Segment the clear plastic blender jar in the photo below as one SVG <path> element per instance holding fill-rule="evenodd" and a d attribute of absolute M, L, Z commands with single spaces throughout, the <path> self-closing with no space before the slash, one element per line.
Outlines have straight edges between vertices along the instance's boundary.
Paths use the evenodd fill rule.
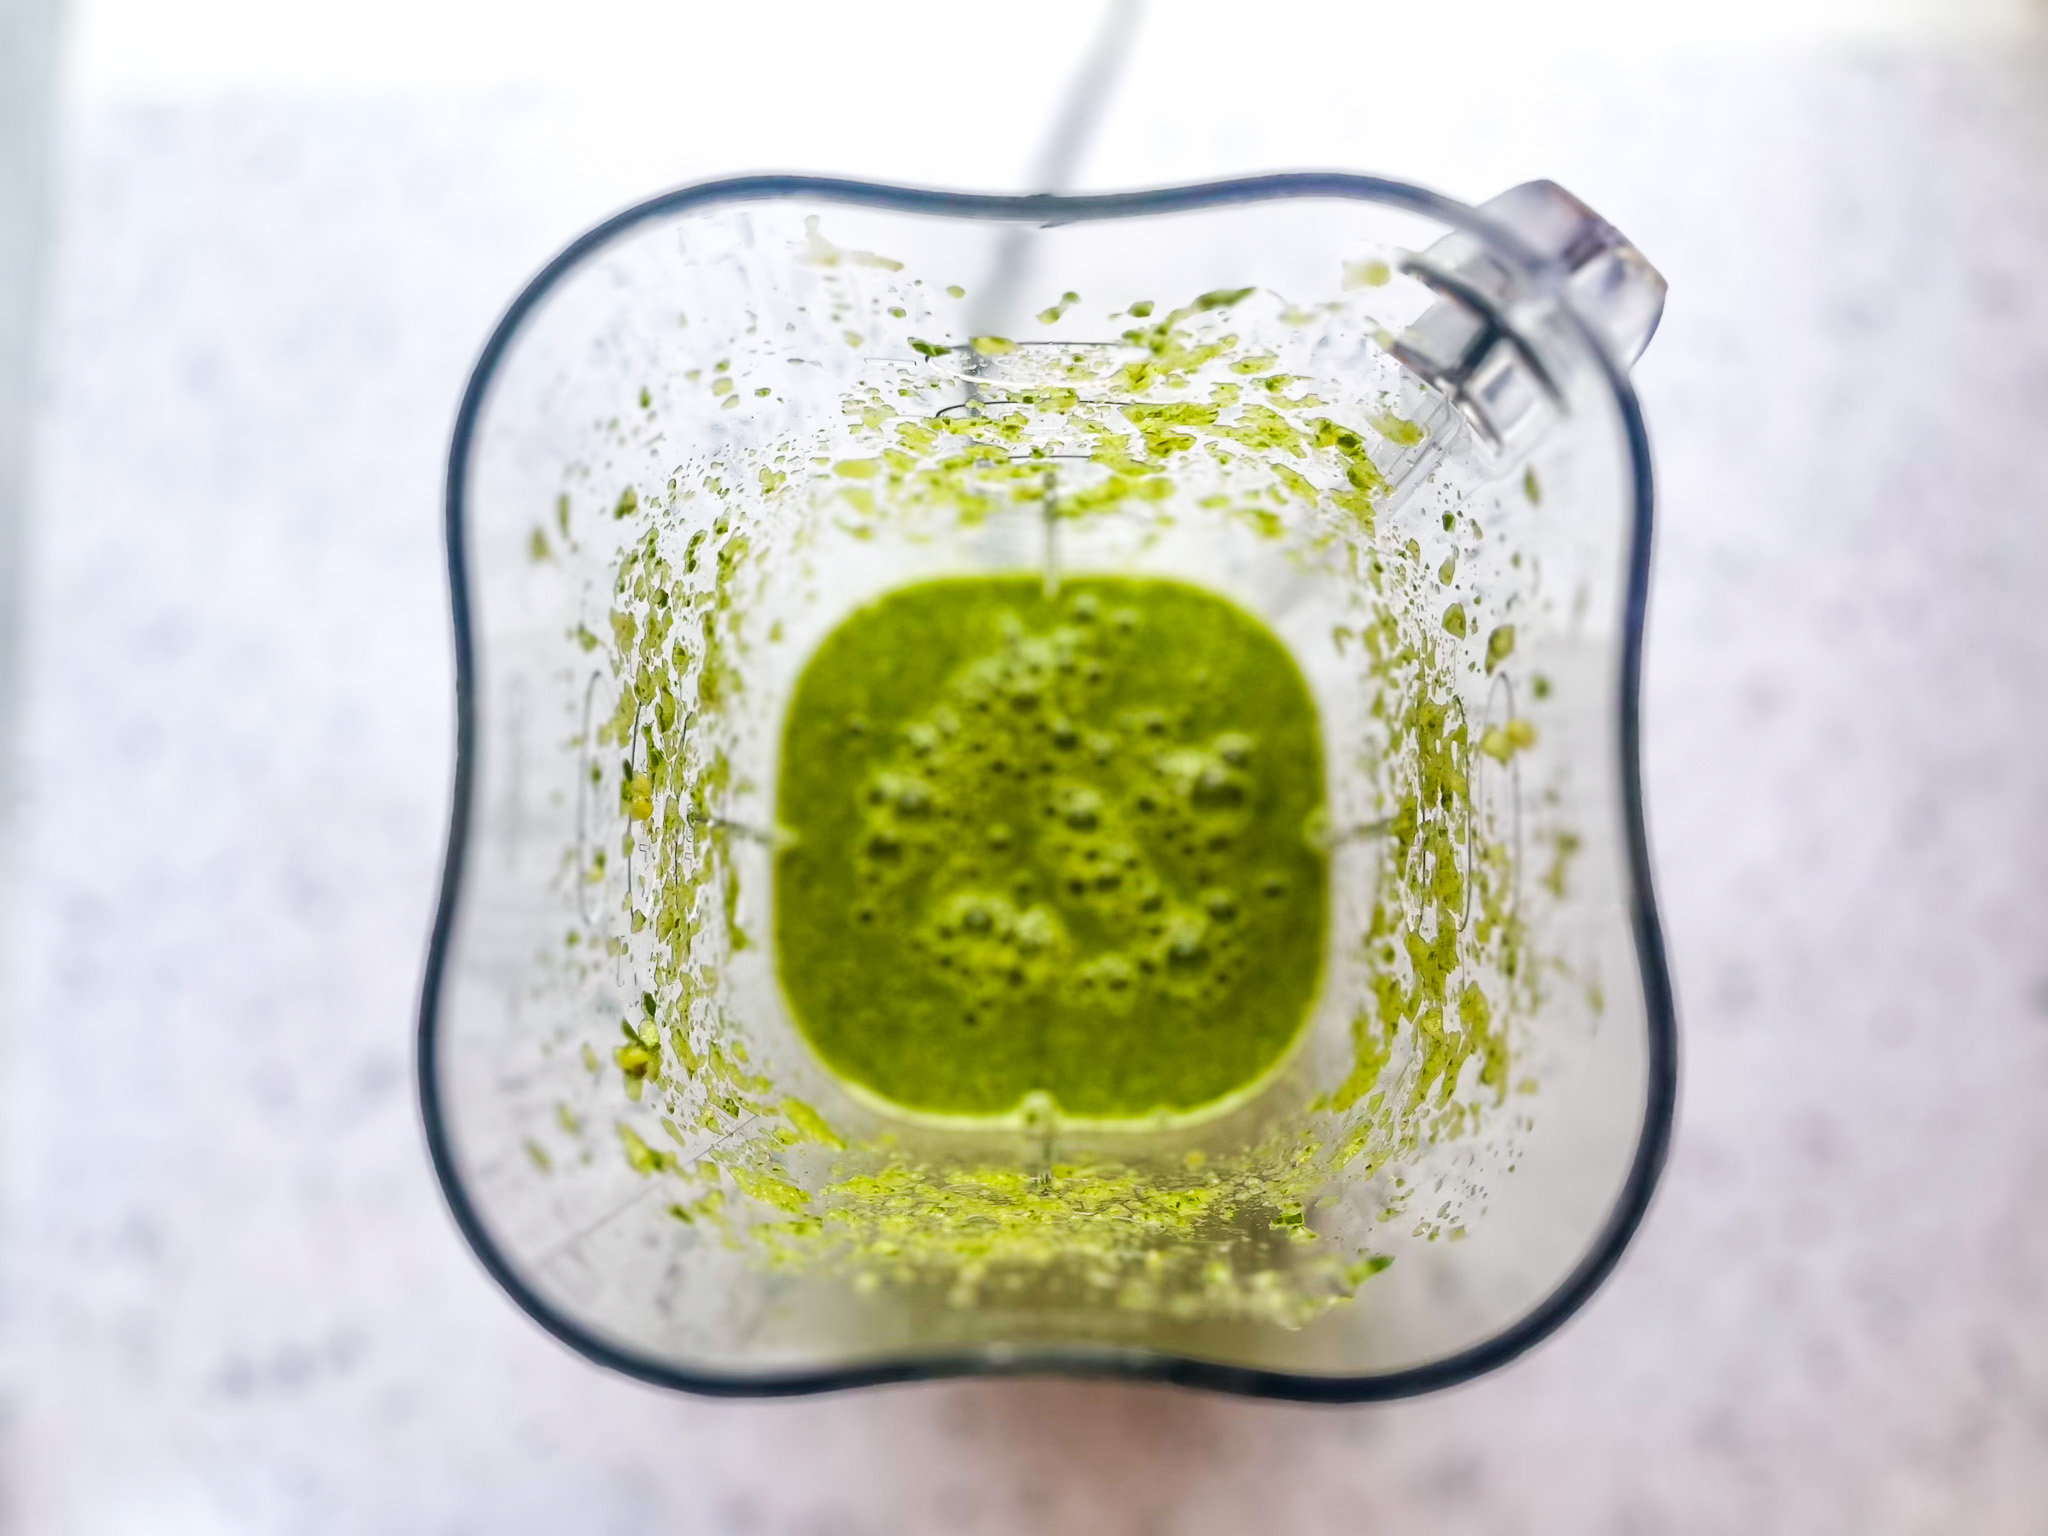
<path fill-rule="evenodd" d="M 572 244 L 514 303 L 476 368 L 454 435 L 447 508 L 461 728 L 452 833 L 422 1012 L 420 1086 L 435 1164 L 460 1225 L 491 1273 L 545 1327 L 606 1365 L 683 1389 L 765 1394 L 970 1371 L 1121 1373 L 1308 1399 L 1389 1397 L 1460 1379 L 1513 1356 L 1567 1317 L 1613 1265 L 1650 1196 L 1672 1116 L 1676 1042 L 1644 848 L 1635 711 L 1652 502 L 1647 439 L 1625 372 L 1656 326 L 1664 284 L 1620 234 L 1550 183 L 1522 186 L 1477 210 L 1376 178 L 1303 174 L 1116 196 L 998 198 L 779 177 L 692 187 L 631 209 Z M 1091 1121 L 1040 1095 L 979 1119 L 906 1113 L 831 1070 L 792 1018 L 775 951 L 778 753 L 792 690 L 818 644 L 862 604 L 929 578 L 1170 579 L 1217 593 L 1265 624 L 1300 666 L 1321 722 L 1325 813 L 1311 830 L 1329 879 L 1320 989 L 1296 1045 L 1255 1087 L 1209 1112 Z"/>

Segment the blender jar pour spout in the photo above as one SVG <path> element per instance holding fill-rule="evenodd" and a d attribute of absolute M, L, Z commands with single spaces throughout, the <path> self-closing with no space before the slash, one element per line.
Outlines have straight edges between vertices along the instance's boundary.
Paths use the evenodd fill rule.
<path fill-rule="evenodd" d="M 1518 313 L 1531 297 L 1523 275 L 1512 261 L 1473 233 L 1458 229 L 1402 262 L 1402 268 L 1440 296 L 1393 341 L 1392 351 L 1403 364 L 1452 403 L 1487 451 L 1505 467 L 1536 439 L 1562 406 L 1562 393 L 1523 333 L 1527 326 Z M 1619 230 L 1566 190 L 1549 180 L 1518 185 L 1480 205 L 1479 213 L 1517 239 L 1555 274 L 1557 292 L 1621 370 L 1629 368 L 1647 347 L 1661 316 L 1667 286 L 1663 277 Z M 1423 479 L 1430 465 L 1416 464 L 1396 478 L 1404 490 Z"/>

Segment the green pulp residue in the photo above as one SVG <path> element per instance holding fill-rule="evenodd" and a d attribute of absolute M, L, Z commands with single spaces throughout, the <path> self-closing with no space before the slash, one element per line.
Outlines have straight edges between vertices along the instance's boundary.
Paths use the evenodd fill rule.
<path fill-rule="evenodd" d="M 561 502 L 550 579 L 590 546 L 613 549 L 563 650 L 579 666 L 575 843 L 562 866 L 567 941 L 548 963 L 606 1028 L 569 1048 L 582 1114 L 537 1128 L 535 1170 L 581 1168 L 605 1121 L 631 1174 L 658 1183 L 679 1244 L 715 1243 L 782 1271 L 923 1290 L 962 1305 L 997 1296 L 1299 1326 L 1386 1265 L 1388 1240 L 1454 1238 L 1483 1189 L 1432 1151 L 1503 1127 L 1513 1031 L 1543 995 L 1521 903 L 1519 813 L 1506 810 L 1536 728 L 1484 702 L 1521 653 L 1498 594 L 1476 589 L 1477 554 L 1422 558 L 1442 507 L 1390 516 L 1390 468 L 1425 435 L 1412 404 L 1313 375 L 1317 327 L 1352 323 L 1248 288 L 1216 289 L 1156 318 L 1148 301 L 1116 341 L 1031 346 L 951 328 L 915 281 L 861 290 L 895 268 L 810 228 L 798 250 L 834 330 L 857 330 L 836 424 L 675 465 L 658 443 L 734 417 L 797 360 L 707 338 L 675 387 L 695 391 L 698 425 L 621 426 L 651 462 L 634 485 L 606 479 Z M 1195 587 L 1074 571 L 905 585 L 846 618 L 793 672 L 776 785 L 753 781 L 748 721 L 776 703 L 758 668 L 783 635 L 776 590 L 810 581 L 815 553 L 969 534 L 1023 511 L 1041 537 L 1099 519 L 1144 540 L 1182 520 L 1207 520 L 1341 581 L 1346 606 L 1323 666 L 1341 671 L 1356 720 L 1327 743 L 1297 662 L 1249 614 Z M 791 1046 L 777 1043 L 737 979 L 745 965 L 779 980 L 795 1021 L 850 1096 L 815 1070 L 793 1097 Z M 904 1141 L 874 1101 L 973 1120 L 959 1144 Z M 1305 1063 L 1296 1097 L 1240 1123 L 1231 1096 L 1284 1078 L 1281 1062 Z M 1175 1143 L 1129 1134 L 1117 1122 L 1206 1109 Z M 1289 1054 L 1321 985 L 1343 1018 Z M 1325 770 L 1367 790 L 1325 810 Z M 1552 835 L 1557 896 L 1568 844 Z"/>
<path fill-rule="evenodd" d="M 1071 1116 L 1130 1117 L 1200 1108 L 1261 1076 L 1294 1039 L 1316 990 L 1324 932 L 1325 858 L 1317 841 L 1323 769 L 1314 705 L 1291 657 L 1264 627 L 1228 602 L 1177 582 L 1076 580 L 1050 599 L 1036 577 L 949 580 L 904 588 L 851 616 L 815 653 L 797 684 L 784 733 L 778 819 L 789 841 L 776 860 L 776 966 L 798 1022 L 833 1069 L 897 1105 L 944 1114 L 1002 1115 L 1037 1093 Z"/>

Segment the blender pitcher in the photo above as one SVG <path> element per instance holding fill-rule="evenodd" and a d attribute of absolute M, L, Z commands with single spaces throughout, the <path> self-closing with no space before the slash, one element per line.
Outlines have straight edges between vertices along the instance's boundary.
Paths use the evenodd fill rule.
<path fill-rule="evenodd" d="M 1317 173 L 1107 196 L 982 197 L 781 176 L 690 187 L 628 210 L 575 241 L 517 298 L 476 365 L 455 429 L 446 497 L 460 733 L 451 835 L 422 1008 L 419 1079 L 432 1156 L 457 1221 L 489 1271 L 543 1327 L 613 1369 L 691 1391 L 771 1394 L 974 1371 L 1108 1373 L 1331 1401 L 1391 1396 L 1457 1381 L 1514 1356 L 1569 1316 L 1615 1264 L 1656 1182 L 1672 1117 L 1676 1042 L 1641 821 L 1636 708 L 1653 493 L 1645 432 L 1626 375 L 1661 313 L 1663 280 L 1614 229 L 1552 183 L 1530 183 L 1475 209 L 1377 178 Z M 795 834 L 779 794 L 792 700 L 811 657 L 849 618 L 923 582 L 1000 576 L 1068 619 L 1091 581 L 1169 582 L 1226 600 L 1283 645 L 1315 706 L 1322 804 L 1299 832 L 1324 888 L 1320 978 L 1295 1041 L 1242 1090 L 1203 1105 L 1088 1114 L 1044 1091 L 975 1114 L 924 1113 L 836 1068 L 795 1013 L 777 906 Z M 1141 1050 L 1175 1051 L 1173 1007 L 1152 1003 L 1121 1025 Z"/>

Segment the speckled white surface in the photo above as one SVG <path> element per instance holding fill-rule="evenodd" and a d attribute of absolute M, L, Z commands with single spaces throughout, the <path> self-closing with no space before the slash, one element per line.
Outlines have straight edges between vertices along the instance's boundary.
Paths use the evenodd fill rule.
<path fill-rule="evenodd" d="M 493 1289 L 456 1237 L 427 1172 L 408 1082 L 412 1009 L 442 835 L 452 714 L 436 519 L 443 440 L 470 356 L 516 283 L 590 217 L 665 181 L 769 161 L 973 183 L 1015 174 L 1028 134 L 922 137 L 910 107 L 876 106 L 814 150 L 774 115 L 651 144 L 604 113 L 552 98 L 318 103 L 276 98 L 78 112 L 69 123 L 29 544 L 29 664 L 6 1082 L 10 1316 L 7 1497 L 21 1533 L 855 1532 L 2018 1533 L 2048 1531 L 2048 59 L 1838 55 L 1530 66 L 1448 113 L 1421 87 L 1361 89 L 1363 61 L 1235 51 L 1229 65 L 1286 84 L 1276 101 L 1188 89 L 1206 56 L 1155 32 L 1085 171 L 1096 186 L 1294 162 L 1382 168 L 1477 198 L 1531 174 L 1555 176 L 1626 227 L 1672 280 L 1666 325 L 1638 371 L 1664 484 L 1646 710 L 1648 795 L 1687 1050 L 1681 1128 L 1662 1195 L 1614 1282 L 1559 1337 L 1497 1376 L 1424 1402 L 1324 1411 L 1085 1383 L 946 1384 L 776 1405 L 674 1399 L 606 1377 L 543 1337 Z"/>

